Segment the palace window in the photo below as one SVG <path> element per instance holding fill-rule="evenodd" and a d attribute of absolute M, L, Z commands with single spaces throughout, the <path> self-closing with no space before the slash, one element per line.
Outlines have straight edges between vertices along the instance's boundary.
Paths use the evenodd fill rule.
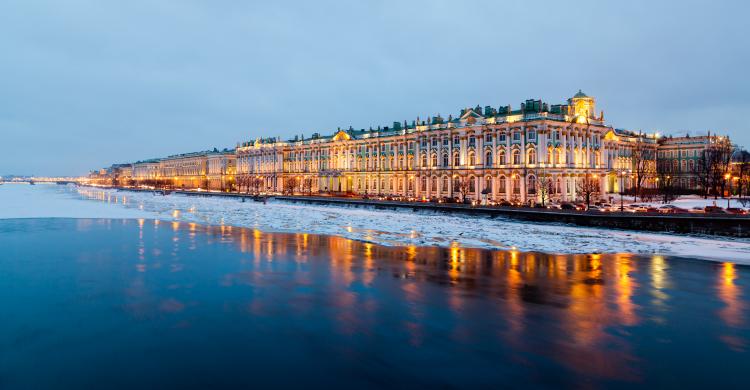
<path fill-rule="evenodd" d="M 485 159 L 484 164 L 485 166 L 489 166 L 492 165 L 492 153 L 491 151 L 487 151 L 485 154 Z"/>
<path fill-rule="evenodd" d="M 499 137 L 499 141 L 502 142 L 506 142 L 506 134 L 500 134 Z"/>
<path fill-rule="evenodd" d="M 502 149 L 499 153 L 498 162 L 499 165 L 505 165 L 506 163 L 505 155 L 505 151 L 503 150 Z"/>
<path fill-rule="evenodd" d="M 435 177 L 433 177 L 431 181 L 431 191 L 433 192 L 437 192 L 437 178 Z"/>
<path fill-rule="evenodd" d="M 443 177 L 442 183 L 442 187 L 441 191 L 445 193 L 446 192 L 448 192 L 449 186 L 449 181 L 448 177 Z"/>
<path fill-rule="evenodd" d="M 530 149 L 528 152 L 528 164 L 535 164 L 536 162 L 536 152 L 534 149 Z"/>
<path fill-rule="evenodd" d="M 529 176 L 528 177 L 528 183 L 527 190 L 529 194 L 535 194 L 536 192 L 536 180 L 535 176 L 531 175 Z"/>
<path fill-rule="evenodd" d="M 460 144 L 460 140 L 459 136 L 454 136 L 454 137 L 453 141 L 454 145 L 458 146 Z"/>
<path fill-rule="evenodd" d="M 471 193 L 475 193 L 476 191 L 476 181 L 474 177 L 473 176 L 468 178 L 468 192 Z"/>
<path fill-rule="evenodd" d="M 473 166 L 475 165 L 475 154 L 473 153 L 469 153 L 468 158 L 468 165 Z"/>
<path fill-rule="evenodd" d="M 484 188 L 490 192 L 492 192 L 492 178 L 489 176 L 488 175 L 485 179 Z"/>
<path fill-rule="evenodd" d="M 503 193 L 503 195 L 506 191 L 506 177 L 504 176 L 500 176 L 498 184 L 498 192 Z"/>
<path fill-rule="evenodd" d="M 536 139 L 536 132 L 532 130 L 528 131 L 528 139 Z"/>
<path fill-rule="evenodd" d="M 448 147 L 449 145 L 449 140 L 448 138 L 444 138 L 443 141 L 443 145 L 444 147 Z"/>
<path fill-rule="evenodd" d="M 449 166 L 449 161 L 448 154 L 443 154 L 442 162 L 442 166 L 447 167 Z"/>
<path fill-rule="evenodd" d="M 427 165 L 427 157 L 426 153 L 423 153 L 421 157 L 421 163 L 422 167 L 426 167 Z"/>
<path fill-rule="evenodd" d="M 486 134 L 485 135 L 485 143 L 491 143 L 492 141 L 492 134 L 488 134 L 490 133 Z"/>
<path fill-rule="evenodd" d="M 519 132 L 514 132 L 513 135 L 513 141 L 520 141 L 521 135 Z"/>
<path fill-rule="evenodd" d="M 427 187 L 427 177 L 422 177 L 421 180 L 420 191 L 426 191 Z"/>
<path fill-rule="evenodd" d="M 432 154 L 431 157 L 431 166 L 437 166 L 437 156 L 436 154 Z"/>
<path fill-rule="evenodd" d="M 453 165 L 456 166 L 460 166 L 460 158 L 459 154 L 455 154 L 453 158 Z"/>
<path fill-rule="evenodd" d="M 476 138 L 474 136 L 470 136 L 472 137 L 469 137 L 469 146 L 474 147 L 476 144 Z"/>
<path fill-rule="evenodd" d="M 438 139 L 435 137 L 433 137 L 432 140 L 432 145 L 433 147 L 437 147 L 438 143 Z"/>
<path fill-rule="evenodd" d="M 521 163 L 520 158 L 520 152 L 517 150 L 513 150 L 512 155 L 512 162 L 514 165 L 518 165 Z"/>

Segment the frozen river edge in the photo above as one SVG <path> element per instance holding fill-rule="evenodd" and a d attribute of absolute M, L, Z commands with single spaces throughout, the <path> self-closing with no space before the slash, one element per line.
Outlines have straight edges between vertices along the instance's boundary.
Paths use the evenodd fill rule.
<path fill-rule="evenodd" d="M 280 232 L 336 235 L 355 240 L 390 246 L 455 246 L 538 252 L 557 254 L 625 253 L 674 256 L 750 264 L 750 241 L 745 240 L 582 227 L 551 223 L 534 223 L 511 220 L 503 217 L 487 217 L 402 210 L 384 210 L 365 207 L 353 207 L 330 205 L 311 205 L 271 201 L 267 204 L 217 197 L 197 197 L 174 194 L 165 196 L 156 196 L 150 193 L 85 187 L 6 185 L 0 188 L 0 218 L 49 217 L 96 218 L 148 218 L 192 222 L 209 225 L 227 225 L 252 228 L 268 232 Z"/>

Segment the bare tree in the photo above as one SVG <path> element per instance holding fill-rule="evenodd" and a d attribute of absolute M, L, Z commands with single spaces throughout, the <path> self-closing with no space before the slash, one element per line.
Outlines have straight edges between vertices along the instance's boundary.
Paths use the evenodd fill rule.
<path fill-rule="evenodd" d="M 461 202 L 464 203 L 470 187 L 469 178 L 464 176 L 460 176 L 456 178 L 455 177 L 453 182 L 454 186 L 453 191 L 458 193 L 461 197 Z"/>
<path fill-rule="evenodd" d="M 302 180 L 302 187 L 303 193 L 305 192 L 309 195 L 313 194 L 312 193 L 313 183 L 313 179 L 309 177 L 306 178 Z"/>
<path fill-rule="evenodd" d="M 641 195 L 641 191 L 644 180 L 653 176 L 655 169 L 655 160 L 654 149 L 648 144 L 644 142 L 640 133 L 639 132 L 632 150 L 631 160 L 633 167 L 633 172 L 635 184 L 635 196 L 638 197 Z"/>
<path fill-rule="evenodd" d="M 748 175 L 750 172 L 750 153 L 744 149 L 740 149 L 736 155 L 735 164 L 738 177 L 738 184 L 737 193 L 740 198 L 743 196 L 743 190 L 747 187 Z"/>
<path fill-rule="evenodd" d="M 551 192 L 553 194 L 553 182 L 551 177 L 543 173 L 538 175 L 536 181 L 537 192 L 539 196 L 542 208 L 544 207 L 546 202 L 549 200 Z"/>
<path fill-rule="evenodd" d="M 283 192 L 289 195 L 293 195 L 295 191 L 299 185 L 299 179 L 296 177 L 291 176 L 293 177 L 285 177 L 284 179 Z"/>
<path fill-rule="evenodd" d="M 674 188 L 673 179 L 671 173 L 664 169 L 667 165 L 665 163 L 661 168 L 657 166 L 657 189 L 662 198 L 662 202 L 666 204 L 675 199 L 676 199 L 675 186 Z"/>
<path fill-rule="evenodd" d="M 705 199 L 708 195 L 711 183 L 710 177 L 711 167 L 709 149 L 704 149 L 696 158 L 692 167 L 691 172 L 695 178 L 701 190 L 701 194 Z"/>
<path fill-rule="evenodd" d="M 583 177 L 579 178 L 576 182 L 576 188 L 578 193 L 582 195 L 587 206 L 587 209 L 590 205 L 590 203 L 593 196 L 599 193 L 599 184 L 597 178 L 593 177 L 589 174 L 587 174 Z"/>

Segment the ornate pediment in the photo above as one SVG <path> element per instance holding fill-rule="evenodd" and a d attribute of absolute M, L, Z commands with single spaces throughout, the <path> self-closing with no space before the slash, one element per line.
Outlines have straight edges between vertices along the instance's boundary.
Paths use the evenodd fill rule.
<path fill-rule="evenodd" d="M 352 136 L 350 134 L 343 130 L 340 130 L 333 136 L 332 141 L 348 140 L 352 139 Z"/>

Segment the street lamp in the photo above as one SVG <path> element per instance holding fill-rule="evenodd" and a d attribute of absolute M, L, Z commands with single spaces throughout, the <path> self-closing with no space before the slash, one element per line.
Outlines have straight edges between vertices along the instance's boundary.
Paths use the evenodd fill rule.
<path fill-rule="evenodd" d="M 725 182 L 725 186 L 728 181 L 729 184 L 727 196 L 727 208 L 731 207 L 730 206 L 731 192 L 731 181 L 729 181 L 729 180 L 731 176 L 728 172 L 724 176 Z"/>

